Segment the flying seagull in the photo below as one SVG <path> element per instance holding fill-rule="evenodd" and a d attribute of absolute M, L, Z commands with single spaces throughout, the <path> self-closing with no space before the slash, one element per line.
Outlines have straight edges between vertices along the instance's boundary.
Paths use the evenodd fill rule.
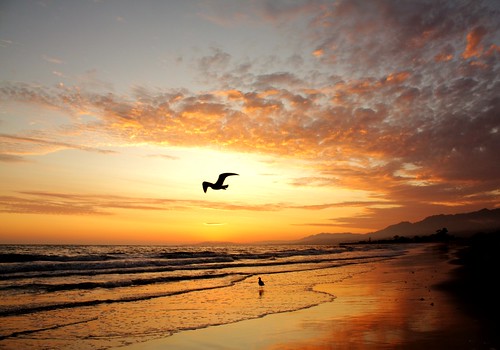
<path fill-rule="evenodd" d="M 202 184 L 203 189 L 206 194 L 208 187 L 212 188 L 214 190 L 219 190 L 221 189 L 226 190 L 228 186 L 229 185 L 223 185 L 224 182 L 227 176 L 238 175 L 240 174 L 232 173 L 223 173 L 219 175 L 219 176 L 216 183 L 204 182 Z"/>

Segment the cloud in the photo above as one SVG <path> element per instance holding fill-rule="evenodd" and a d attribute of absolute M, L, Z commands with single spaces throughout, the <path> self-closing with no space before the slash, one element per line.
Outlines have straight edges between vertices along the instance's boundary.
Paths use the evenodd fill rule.
<path fill-rule="evenodd" d="M 37 138 L 13 135 L 5 134 L 0 134 L 0 150 L 5 153 L 4 157 L 15 157 L 20 154 L 45 154 L 67 149 L 74 149 L 91 152 L 95 152 L 105 154 L 117 153 L 114 151 L 87 146 L 73 144 L 64 142 L 47 140 L 41 138 Z"/>
<path fill-rule="evenodd" d="M 290 206 L 290 208 L 298 209 L 315 210 L 322 210 L 331 208 L 348 207 L 361 207 L 365 208 L 380 207 L 388 207 L 399 206 L 395 203 L 392 203 L 388 201 L 376 200 L 372 200 L 368 201 L 348 201 L 332 203 L 328 203 L 311 205 L 300 205 Z"/>
<path fill-rule="evenodd" d="M 467 45 L 462 55 L 463 58 L 480 57 L 482 54 L 484 49 L 481 43 L 482 40 L 487 33 L 486 29 L 482 26 L 476 27 L 467 34 Z"/>
<path fill-rule="evenodd" d="M 211 3 L 201 3 L 199 12 L 196 14 L 201 18 L 222 27 L 232 27 L 243 24 L 248 25 L 262 25 L 263 22 L 280 24 L 292 21 L 302 15 L 307 15 L 312 12 L 325 1 L 311 0 L 288 1 L 274 0 L 257 0 L 259 1 L 233 3 L 233 1 L 223 1 Z"/>
<path fill-rule="evenodd" d="M 336 66 L 348 70 L 356 76 L 375 73 L 382 74 L 395 65 L 412 68 L 427 64 L 446 46 L 450 56 L 450 49 L 461 51 L 467 35 L 467 54 L 478 48 L 478 40 L 485 39 L 488 44 L 492 44 L 498 27 L 495 17 L 499 15 L 499 7 L 491 2 L 483 1 L 466 2 L 440 1 L 433 2 L 421 1 L 404 2 L 398 1 L 339 1 L 323 6 L 323 12 L 317 14 L 313 23 L 314 31 L 315 52 L 322 53 L 317 57 L 326 62 L 335 62 Z M 491 28 L 491 35 L 486 39 L 486 28 Z"/>
<path fill-rule="evenodd" d="M 0 39 L 0 47 L 8 47 L 13 44 L 13 41 L 11 40 L 4 39 Z"/>
<path fill-rule="evenodd" d="M 331 1 L 277 2 L 259 2 L 245 15 L 242 7 L 228 3 L 205 13 L 215 21 L 226 17 L 234 26 L 239 13 L 248 20 L 286 26 L 285 18 L 300 18 L 307 22 L 306 30 L 297 37 L 310 58 L 298 51 L 293 60 L 273 56 L 248 58 L 237 62 L 234 54 L 218 48 L 195 60 L 200 79 L 208 85 L 205 91 L 190 91 L 183 88 L 157 89 L 135 86 L 129 94 L 117 94 L 92 85 L 47 87 L 33 84 L 5 83 L 0 86 L 0 100 L 16 100 L 62 111 L 71 115 L 92 114 L 97 120 L 91 125 L 74 123 L 74 127 L 124 142 L 193 147 L 207 147 L 304 159 L 309 161 L 317 177 L 290 179 L 294 186 L 339 186 L 372 191 L 400 206 L 460 202 L 466 207 L 478 203 L 498 205 L 496 198 L 485 195 L 500 188 L 500 165 L 497 160 L 500 147 L 500 112 L 499 83 L 500 51 L 497 47 L 499 6 L 497 2 L 413 1 Z M 10 155 L 29 153 L 31 146 L 40 149 L 81 148 L 63 140 L 22 135 L 4 135 Z M 270 210 L 241 204 L 227 210 Z M 92 81 L 98 80 L 96 72 L 91 72 Z"/>
<path fill-rule="evenodd" d="M 219 71 L 224 68 L 229 64 L 231 59 L 231 55 L 225 52 L 218 48 L 212 48 L 212 55 L 202 57 L 199 61 L 199 68 L 202 72 L 209 73 L 212 71 Z"/>
<path fill-rule="evenodd" d="M 47 56 L 49 55 L 42 55 L 43 60 L 47 61 L 47 62 L 59 65 L 66 63 L 64 61 L 58 58 Z"/>
<path fill-rule="evenodd" d="M 0 196 L 0 212 L 10 213 L 31 214 L 82 215 L 113 215 L 119 210 L 163 211 L 168 210 L 209 209 L 233 211 L 272 212 L 290 209 L 323 210 L 331 208 L 350 207 L 377 208 L 394 206 L 390 202 L 379 200 L 342 202 L 313 205 L 298 205 L 290 203 L 267 203 L 257 204 L 216 202 L 207 200 L 199 200 L 168 198 L 134 197 L 100 194 L 90 194 L 38 191 L 17 191 L 15 195 L 5 196 Z M 222 223 L 205 223 L 213 225 Z"/>
<path fill-rule="evenodd" d="M 151 154 L 147 156 L 149 157 L 158 158 L 162 158 L 168 160 L 178 160 L 179 158 L 179 157 L 163 154 Z"/>
<path fill-rule="evenodd" d="M 290 225 L 295 226 L 303 226 L 320 227 L 338 227 L 339 225 L 333 223 L 329 223 L 325 222 L 324 223 L 318 222 L 310 222 L 306 223 L 302 223 L 296 224 L 298 223 L 292 224 Z"/>
<path fill-rule="evenodd" d="M 268 203 L 253 205 L 242 203 L 225 203 L 201 200 L 184 200 L 168 198 L 158 198 L 136 197 L 96 194 L 86 194 L 38 191 L 19 191 L 15 195 L 7 196 L 0 196 L 0 212 L 6 213 L 33 214 L 76 215 L 115 215 L 117 210 L 132 210 L 153 211 L 176 210 L 186 210 L 194 208 L 207 209 L 246 211 L 276 211 L 286 209 L 287 205 L 279 203 Z"/>
<path fill-rule="evenodd" d="M 23 195 L 24 196 L 0 196 L 0 213 L 34 214 L 68 215 L 110 215 L 110 213 L 102 210 L 97 206 L 85 201 L 78 201 L 74 199 L 66 198 L 57 198 L 55 195 L 52 199 L 45 196 L 36 195 L 27 197 Z"/>
<path fill-rule="evenodd" d="M 390 191 L 404 184 L 419 194 L 424 184 L 448 184 L 449 188 L 469 188 L 472 193 L 483 182 L 497 187 L 500 167 L 495 160 L 500 146 L 498 114 L 500 110 L 500 101 L 497 97 L 493 75 L 478 69 L 467 75 L 457 75 L 447 80 L 434 80 L 432 74 L 424 84 L 417 74 L 406 71 L 391 73 L 379 79 L 369 78 L 335 81 L 332 85 L 317 89 L 268 88 L 247 92 L 240 90 L 216 90 L 198 94 L 183 90 L 154 91 L 143 88 L 136 90 L 135 99 L 110 93 L 101 94 L 70 88 L 47 89 L 11 84 L 0 91 L 4 97 L 71 111 L 75 114 L 93 114 L 99 119 L 92 127 L 95 132 L 129 141 L 178 146 L 222 146 L 236 151 L 262 153 L 285 157 L 291 156 L 313 161 L 320 176 L 312 182 L 317 185 L 342 185 L 355 188 Z M 9 154 L 29 154 L 33 148 L 47 152 L 67 148 L 101 152 L 105 150 L 38 138 L 3 134 L 1 138 L 9 140 Z M 407 164 L 415 165 L 411 178 L 401 178 L 397 174 Z M 458 64 L 456 73 L 461 72 Z"/>
<path fill-rule="evenodd" d="M 21 162 L 25 162 L 27 160 L 23 158 L 23 157 L 15 155 L 7 154 L 0 154 L 0 162 L 13 163 Z"/>

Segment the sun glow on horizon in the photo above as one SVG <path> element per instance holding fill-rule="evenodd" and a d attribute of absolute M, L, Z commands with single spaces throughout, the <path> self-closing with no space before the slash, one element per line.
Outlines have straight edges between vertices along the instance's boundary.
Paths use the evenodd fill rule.
<path fill-rule="evenodd" d="M 303 1 L 267 3 L 260 1 L 228 3 L 215 1 L 164 2 L 151 0 L 135 3 L 55 1 L 45 2 L 13 1 L 3 8 L 0 29 L 0 177 L 0 242 L 147 243 L 162 244 L 207 241 L 249 242 L 267 240 L 290 240 L 321 232 L 371 232 L 401 221 L 417 221 L 434 214 L 452 214 L 499 206 L 500 170 L 497 159 L 500 141 L 496 78 L 500 60 L 498 15 L 500 3 L 481 0 L 466 3 L 412 1 L 410 12 L 406 3 L 320 2 Z M 221 172 L 238 173 L 227 179 L 228 190 L 202 192 L 202 181 L 215 181 Z"/>
<path fill-rule="evenodd" d="M 16 198 L 15 206 L 20 214 L 0 215 L 12 219 L 29 213 L 31 225 L 15 225 L 14 236 L 26 236 L 20 240 L 35 241 L 32 224 L 36 222 L 37 231 L 43 231 L 47 241 L 72 243 L 83 242 L 145 242 L 170 243 L 173 237 L 179 237 L 172 242 L 224 241 L 247 242 L 270 240 L 290 240 L 304 237 L 304 222 L 317 221 L 317 210 L 313 208 L 318 201 L 326 205 L 321 211 L 328 212 L 328 203 L 352 200 L 366 200 L 368 194 L 358 191 L 319 186 L 315 189 L 298 183 L 297 179 L 312 178 L 315 173 L 308 162 L 288 158 L 204 149 L 170 147 L 147 145 L 139 146 L 113 147 L 113 154 L 89 154 L 76 150 L 63 150 L 44 157 L 56 169 L 63 167 L 65 171 L 60 174 L 41 172 L 48 175 L 44 191 L 38 191 L 30 187 L 18 188 L 10 194 Z M 215 181 L 219 172 L 234 171 L 240 175 L 225 179 L 229 189 L 220 191 L 209 190 L 204 194 L 201 185 L 202 181 Z M 37 169 L 40 165 L 35 161 L 25 165 Z M 326 212 L 323 218 L 325 225 L 330 225 Z M 113 182 L 101 182 L 106 178 L 114 178 Z M 65 178 L 68 173 L 74 174 L 71 179 Z M 335 208 L 336 213 L 341 212 L 342 208 Z M 29 185 L 29 177 L 24 181 Z M 57 176 L 61 180 L 53 182 Z"/>

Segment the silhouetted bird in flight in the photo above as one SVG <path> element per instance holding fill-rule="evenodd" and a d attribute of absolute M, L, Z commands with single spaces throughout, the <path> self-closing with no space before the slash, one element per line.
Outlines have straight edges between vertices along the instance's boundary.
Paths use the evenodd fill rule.
<path fill-rule="evenodd" d="M 229 185 L 223 185 L 224 182 L 227 176 L 238 175 L 240 174 L 232 173 L 223 173 L 219 175 L 219 176 L 216 183 L 204 182 L 202 184 L 203 189 L 206 194 L 208 187 L 212 188 L 214 190 L 222 190 L 220 189 L 226 190 L 228 186 Z"/>
<path fill-rule="evenodd" d="M 260 277 L 259 276 L 258 281 L 259 286 L 264 286 L 265 285 L 263 281 L 262 281 Z"/>

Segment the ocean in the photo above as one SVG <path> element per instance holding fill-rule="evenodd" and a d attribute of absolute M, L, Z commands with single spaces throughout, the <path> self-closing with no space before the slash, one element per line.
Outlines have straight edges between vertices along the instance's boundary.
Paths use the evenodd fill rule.
<path fill-rule="evenodd" d="M 367 271 L 370 267 L 366 263 L 392 258 L 405 253 L 403 245 L 371 245 L 313 246 L 285 245 L 169 246 L 11 245 L 0 245 L 0 349 L 108 349 L 168 336 L 177 332 L 236 322 L 272 314 L 297 310 L 333 301 L 336 296 L 314 289 L 321 284 L 331 284 Z M 266 286 L 258 286 L 258 276 L 262 278 Z"/>

